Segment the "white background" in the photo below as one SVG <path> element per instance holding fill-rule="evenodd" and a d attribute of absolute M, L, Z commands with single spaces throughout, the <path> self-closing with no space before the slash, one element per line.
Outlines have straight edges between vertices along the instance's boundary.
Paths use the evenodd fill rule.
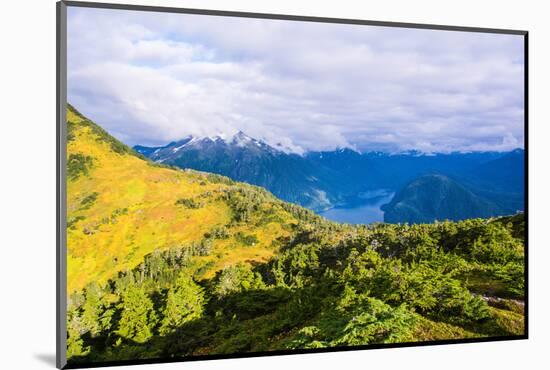
<path fill-rule="evenodd" d="M 55 339 L 55 17 L 55 0 L 3 1 L 0 22 L 1 103 L 0 108 L 0 226 L 0 369 L 37 369 L 54 367 Z M 332 369 L 337 368 L 478 369 L 494 369 L 549 368 L 547 352 L 550 348 L 550 304 L 548 294 L 550 250 L 549 239 L 550 227 L 548 194 L 549 188 L 549 114 L 550 98 L 547 94 L 550 70 L 550 23 L 544 1 L 470 0 L 400 0 L 357 1 L 253 0 L 138 1 L 126 0 L 127 3 L 272 13 L 499 28 L 525 29 L 530 31 L 530 149 L 530 340 L 522 341 L 346 352 L 143 366 L 138 369 L 258 369 L 303 368 Z"/>

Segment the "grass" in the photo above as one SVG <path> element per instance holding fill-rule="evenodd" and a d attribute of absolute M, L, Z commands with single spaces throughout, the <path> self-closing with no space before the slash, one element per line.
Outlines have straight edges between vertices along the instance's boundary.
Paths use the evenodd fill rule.
<path fill-rule="evenodd" d="M 67 203 L 69 226 L 67 230 L 68 258 L 68 293 L 79 290 L 92 281 L 102 284 L 120 271 L 129 270 L 141 263 L 144 257 L 156 249 L 162 250 L 199 241 L 215 227 L 228 225 L 232 218 L 232 210 L 216 195 L 235 185 L 224 178 L 191 171 L 183 171 L 156 166 L 136 155 L 132 151 L 114 147 L 112 138 L 96 125 L 84 118 L 73 109 L 69 108 L 67 114 L 71 138 L 67 145 L 68 158 L 93 158 L 93 166 L 86 160 L 78 163 L 79 171 L 69 174 L 67 189 Z M 264 262 L 274 254 L 273 244 L 275 240 L 290 234 L 280 222 L 291 224 L 296 222 L 290 214 L 276 206 L 274 222 L 265 222 L 265 216 L 259 216 L 250 223 L 232 225 L 228 231 L 234 237 L 215 241 L 215 252 L 223 261 L 214 256 L 204 257 L 211 264 L 204 272 L 204 276 L 213 276 L 215 272 L 231 264 L 241 262 Z M 181 205 L 180 199 L 200 199 L 202 207 L 186 207 Z M 250 245 L 251 238 L 239 238 L 234 235 L 255 235 L 254 244 Z M 254 226 L 262 222 L 261 228 Z"/>
<path fill-rule="evenodd" d="M 494 273 L 480 269 L 474 269 L 464 274 L 462 277 L 467 283 L 467 287 L 471 292 L 482 295 L 491 297 L 496 296 L 503 298 L 516 298 L 523 299 L 523 295 L 511 293 L 508 285 L 504 280 L 496 278 Z"/>
<path fill-rule="evenodd" d="M 442 322 L 437 322 L 424 317 L 420 317 L 417 325 L 415 328 L 411 337 L 411 341 L 424 341 L 447 340 L 482 337 L 482 335 L 466 330 L 458 326 Z"/>

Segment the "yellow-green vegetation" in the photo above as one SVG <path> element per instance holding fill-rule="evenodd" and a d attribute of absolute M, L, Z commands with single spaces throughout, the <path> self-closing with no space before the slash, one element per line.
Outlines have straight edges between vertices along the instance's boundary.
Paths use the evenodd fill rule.
<path fill-rule="evenodd" d="M 202 259 L 213 268 L 204 273 L 210 276 L 223 267 L 240 261 L 259 262 L 268 260 L 277 249 L 277 240 L 289 236 L 289 228 L 296 223 L 296 219 L 274 202 L 259 205 L 272 220 L 252 218 L 245 223 L 232 224 L 233 212 L 226 199 L 237 191 L 231 181 L 196 172 L 179 170 L 157 166 L 141 158 L 129 148 L 118 142 L 99 127 L 82 116 L 70 106 L 67 113 L 69 138 L 67 146 L 68 170 L 67 198 L 68 218 L 68 293 L 83 289 L 89 282 L 96 282 L 101 285 L 120 272 L 133 269 L 144 260 L 144 256 L 158 250 L 181 247 L 202 242 L 207 234 L 220 227 L 228 231 L 227 239 L 210 238 L 212 253 Z M 252 246 L 241 239 L 243 234 L 253 236 L 255 241 Z M 240 185 L 238 191 L 253 191 L 250 186 Z M 236 194 L 235 198 L 247 196 Z"/>
<path fill-rule="evenodd" d="M 68 342 L 67 355 L 71 363 L 296 349 L 520 335 L 524 334 L 524 237 L 524 215 L 417 225 L 376 224 L 369 226 L 355 226 L 330 222 L 301 207 L 278 200 L 267 191 L 212 174 L 170 168 L 147 161 L 70 107 L 68 111 Z"/>

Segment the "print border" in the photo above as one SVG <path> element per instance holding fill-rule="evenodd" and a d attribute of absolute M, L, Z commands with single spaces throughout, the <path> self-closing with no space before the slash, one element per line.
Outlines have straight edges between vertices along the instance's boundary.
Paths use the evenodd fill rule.
<path fill-rule="evenodd" d="M 57 137 L 56 144 L 56 174 L 57 178 L 56 191 L 57 205 L 56 262 L 56 366 L 60 369 L 89 368 L 96 367 L 164 363 L 240 358 L 350 351 L 372 349 L 414 347 L 440 345 L 491 342 L 528 339 L 529 324 L 528 287 L 529 272 L 528 265 L 529 206 L 528 151 L 528 79 L 529 75 L 528 48 L 528 31 L 520 30 L 504 29 L 396 22 L 274 14 L 168 7 L 74 1 L 61 1 L 56 4 L 57 25 L 56 102 Z M 280 350 L 265 352 L 248 352 L 220 355 L 207 355 L 136 360 L 81 363 L 77 365 L 67 365 L 66 352 L 66 299 L 66 269 L 66 126 L 67 88 L 67 7 L 74 7 L 188 14 L 249 18 L 360 25 L 450 31 L 520 35 L 524 36 L 524 120 L 525 178 L 524 203 L 525 225 L 525 292 L 525 328 L 524 335 L 481 338 L 381 344 L 315 349 L 289 350 Z"/>

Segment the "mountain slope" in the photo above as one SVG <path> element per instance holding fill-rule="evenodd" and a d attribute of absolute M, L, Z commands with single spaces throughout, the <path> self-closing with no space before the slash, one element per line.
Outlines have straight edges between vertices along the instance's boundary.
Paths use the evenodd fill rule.
<path fill-rule="evenodd" d="M 68 113 L 67 175 L 68 247 L 67 356 L 70 365 L 92 365 L 115 361 L 176 358 L 310 348 L 341 347 L 387 343 L 518 335 L 524 334 L 523 304 L 523 215 L 497 219 L 409 226 L 382 224 L 366 227 L 332 223 L 299 206 L 280 201 L 261 188 L 232 181 L 219 175 L 169 168 L 146 160 L 70 107 Z"/>
<path fill-rule="evenodd" d="M 320 166 L 296 154 L 288 154 L 272 147 L 263 142 L 250 137 L 240 132 L 230 138 L 224 138 L 219 136 L 198 138 L 190 136 L 162 147 L 155 148 L 140 146 L 134 146 L 135 150 L 157 162 L 184 168 L 188 168 L 227 176 L 236 181 L 241 181 L 264 187 L 280 198 L 312 209 L 319 210 L 333 206 L 341 201 L 344 184 L 341 177 L 333 170 Z"/>
<path fill-rule="evenodd" d="M 470 218 L 485 218 L 506 213 L 495 204 L 490 201 L 475 194 L 455 181 L 443 175 L 425 175 L 411 182 L 398 192 L 389 204 L 383 206 L 385 222 L 429 223 L 438 220 L 460 220 Z"/>
<path fill-rule="evenodd" d="M 423 175 L 434 173 L 440 173 L 450 176 L 463 178 L 467 180 L 471 178 L 480 177 L 479 173 L 473 172 L 476 168 L 485 163 L 490 166 L 492 161 L 501 157 L 505 154 L 494 152 L 460 153 L 436 153 L 432 155 L 427 155 L 415 151 L 396 154 L 378 152 L 371 152 L 359 153 L 346 148 L 334 151 L 326 152 L 309 152 L 306 157 L 318 164 L 339 172 L 353 183 L 362 186 L 364 190 L 385 188 L 396 192 L 409 182 Z"/>
<path fill-rule="evenodd" d="M 517 149 L 497 158 L 484 162 L 473 168 L 470 174 L 471 181 L 487 189 L 498 191 L 513 193 L 524 193 L 524 187 L 525 159 L 525 153 L 523 149 Z"/>
<path fill-rule="evenodd" d="M 68 227 L 67 231 L 68 247 L 68 291 L 79 290 L 92 281 L 102 283 L 119 272 L 133 268 L 143 261 L 144 256 L 155 251 L 180 246 L 205 243 L 205 234 L 217 228 L 225 227 L 230 236 L 226 239 L 208 240 L 214 250 L 223 251 L 225 259 L 235 263 L 246 260 L 264 261 L 273 254 L 277 244 L 276 240 L 289 235 L 289 231 L 296 222 L 295 217 L 283 209 L 280 201 L 261 189 L 243 184 L 235 185 L 228 179 L 196 172 L 170 169 L 152 163 L 142 158 L 131 149 L 119 142 L 70 106 L 67 113 L 68 119 L 67 168 L 68 174 L 67 193 Z M 250 221 L 255 221 L 269 214 L 276 221 L 250 226 L 233 222 L 236 215 L 235 205 L 242 196 L 237 192 L 242 192 L 265 202 L 252 215 Z M 210 266 L 212 274 L 224 266 L 219 263 L 220 258 L 212 255 L 203 257 L 201 264 Z M 253 234 L 257 240 L 252 248 L 244 244 L 235 236 Z M 187 202 L 199 205 L 186 206 Z M 255 232 L 248 233 L 252 226 Z"/>
<path fill-rule="evenodd" d="M 230 138 L 218 136 L 198 138 L 190 136 L 162 147 L 134 146 L 135 150 L 157 162 L 175 166 L 220 174 L 236 180 L 264 187 L 283 200 L 299 204 L 318 212 L 336 207 L 352 208 L 364 203 L 361 194 L 374 190 L 387 190 L 396 192 L 418 177 L 433 173 L 440 173 L 467 187 L 509 213 L 524 209 L 523 200 L 523 149 L 507 153 L 487 152 L 461 153 L 439 153 L 428 155 L 413 151 L 396 154 L 373 152 L 362 153 L 346 148 L 322 152 L 309 152 L 302 156 L 286 153 L 240 132 Z M 462 218 L 459 214 L 451 215 L 453 219 Z"/>
<path fill-rule="evenodd" d="M 360 153 L 347 149 L 337 151 L 308 153 L 307 158 L 321 165 L 339 172 L 341 177 L 347 180 L 348 189 L 352 192 L 360 192 L 369 189 L 388 189 L 396 192 L 397 196 L 392 204 L 386 207 L 388 214 L 384 217 L 385 222 L 430 222 L 436 219 L 446 218 L 456 220 L 472 217 L 487 217 L 505 214 L 513 214 L 524 209 L 524 151 L 519 149 L 506 153 L 490 152 L 456 153 L 425 155 L 413 152 L 392 155 L 385 153 L 374 152 Z M 411 190 L 410 186 L 418 179 L 434 173 L 438 173 L 452 179 L 453 187 L 458 192 L 455 197 L 449 193 L 445 200 L 427 194 L 433 190 L 440 191 L 445 187 L 443 182 L 439 181 L 440 189 L 428 189 L 439 182 L 423 184 L 427 193 L 422 196 L 410 194 Z M 458 202 L 466 201 L 470 204 L 441 204 L 454 199 Z M 403 199 L 399 197 L 419 197 L 423 200 Z M 348 204 L 356 202 L 352 197 L 347 197 Z"/>

